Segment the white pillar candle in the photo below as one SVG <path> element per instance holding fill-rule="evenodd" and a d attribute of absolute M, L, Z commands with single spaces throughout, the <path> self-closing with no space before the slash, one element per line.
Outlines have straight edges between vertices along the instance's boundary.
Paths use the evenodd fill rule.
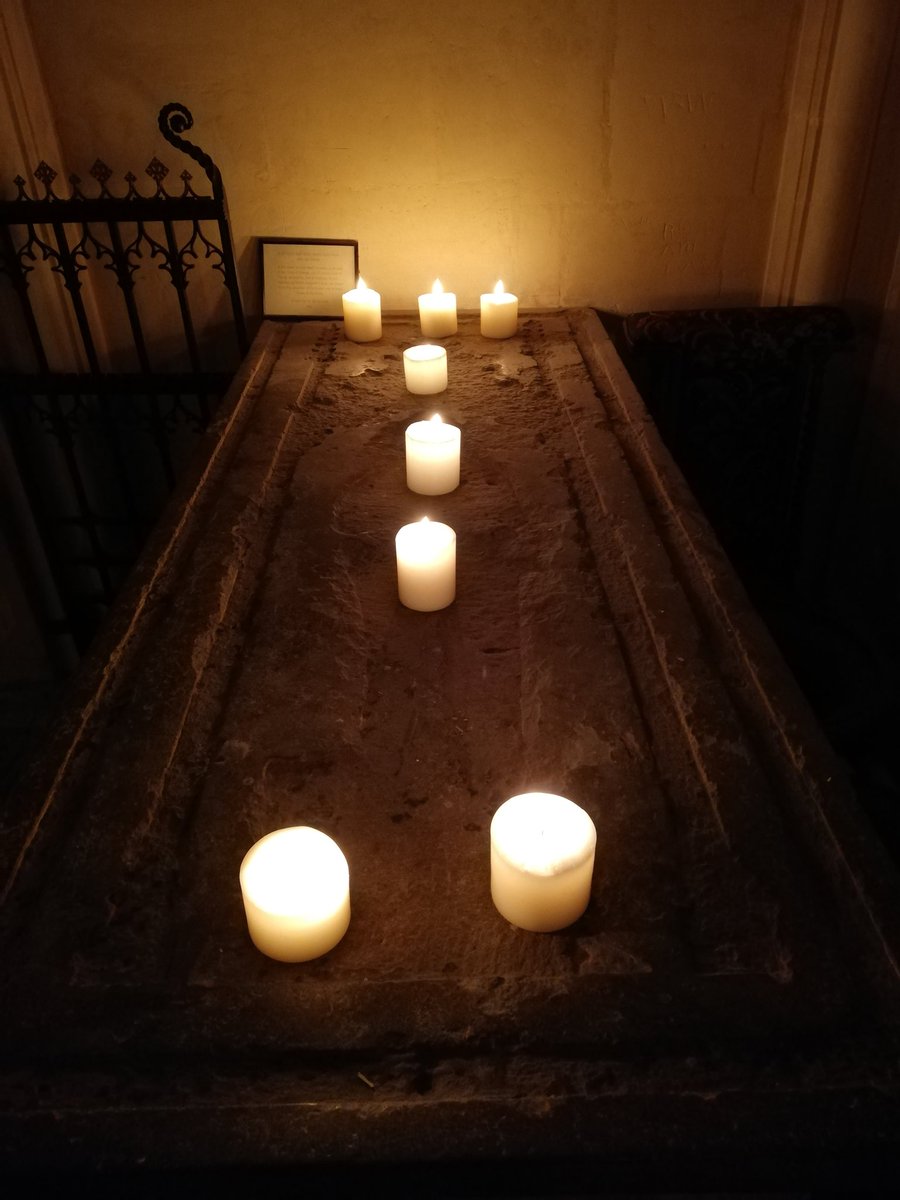
<path fill-rule="evenodd" d="M 426 293 L 419 296 L 418 301 L 421 331 L 424 337 L 443 337 L 457 333 L 457 312 L 456 295 L 451 292 L 445 292 L 440 280 L 435 280 L 431 293 Z"/>
<path fill-rule="evenodd" d="M 581 916 L 589 902 L 597 833 L 591 819 L 585 811 L 564 797 L 545 793 L 527 793 L 510 798 L 496 811 L 491 824 L 491 895 L 497 910 L 511 923 L 527 930 L 545 932 L 561 929 L 571 924 Z"/>
<path fill-rule="evenodd" d="M 399 598 L 402 604 L 411 609 L 424 612 L 439 610 L 451 604 L 455 597 L 456 573 L 456 534 L 452 528 L 440 522 L 431 522 L 426 516 L 422 521 L 406 525 L 399 530 L 395 538 Z"/>
<path fill-rule="evenodd" d="M 443 422 L 440 415 L 436 414 L 428 421 L 415 422 L 406 429 L 405 448 L 407 485 L 410 490 L 423 495 L 442 495 L 454 490 L 459 486 L 461 433 L 459 428 Z"/>
<path fill-rule="evenodd" d="M 259 950 L 270 957 L 285 962 L 307 961 L 325 954 L 339 942 L 348 928 L 350 915 L 348 863 L 341 850 L 329 836 L 311 827 L 297 826 L 274 831 L 256 842 L 245 856 L 240 869 L 240 882 L 250 937 Z"/>
<path fill-rule="evenodd" d="M 341 295 L 344 320 L 344 331 L 347 338 L 355 342 L 367 342 L 379 339 L 382 333 L 381 310 L 381 297 L 379 293 L 368 287 L 360 275 L 357 287 Z"/>
<path fill-rule="evenodd" d="M 403 352 L 404 372 L 407 391 L 419 395 L 432 395 L 446 390 L 448 382 L 447 352 L 443 347 L 428 344 L 410 347 Z"/>
<path fill-rule="evenodd" d="M 511 337 L 517 332 L 518 322 L 518 296 L 505 292 L 502 281 L 497 282 L 492 293 L 481 294 L 481 322 L 480 326 L 482 336 L 499 339 Z"/>

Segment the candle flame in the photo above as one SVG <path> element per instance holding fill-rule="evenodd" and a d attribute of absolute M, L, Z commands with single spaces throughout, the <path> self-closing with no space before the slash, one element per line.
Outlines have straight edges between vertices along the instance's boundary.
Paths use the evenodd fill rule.
<path fill-rule="evenodd" d="M 439 279 L 435 279 L 432 289 L 432 294 L 438 295 L 439 294 L 443 294 L 444 290 L 442 283 Z"/>
<path fill-rule="evenodd" d="M 504 285 L 502 280 L 498 280 L 497 284 L 495 285 L 494 292 L 495 295 L 500 295 L 504 293 Z"/>
<path fill-rule="evenodd" d="M 333 840 L 319 831 L 305 826 L 278 830 L 262 839 L 246 854 L 240 873 L 242 886 L 255 904 L 269 912 L 279 915 L 291 915 L 301 921 L 321 920 L 337 910 L 345 899 L 348 883 L 348 867 L 343 853 Z"/>
<path fill-rule="evenodd" d="M 429 522 L 429 518 L 425 515 L 420 522 L 420 525 L 427 525 Z"/>
<path fill-rule="evenodd" d="M 431 418 L 431 422 L 434 424 L 442 424 L 442 418 L 439 414 L 435 413 Z"/>
<path fill-rule="evenodd" d="M 547 877 L 563 874 L 593 853 L 596 845 L 596 829 L 588 814 L 566 798 L 546 793 L 527 793 L 512 798 L 498 808 L 491 825 L 492 844 L 506 861 L 526 869 L 533 874 Z"/>
<path fill-rule="evenodd" d="M 367 288 L 367 286 L 364 280 L 361 275 L 358 276 L 357 287 L 358 289 L 363 290 Z"/>

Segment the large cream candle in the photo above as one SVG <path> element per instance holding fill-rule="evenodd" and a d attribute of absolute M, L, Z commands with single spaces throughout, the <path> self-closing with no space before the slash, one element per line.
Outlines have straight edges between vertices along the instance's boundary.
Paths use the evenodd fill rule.
<path fill-rule="evenodd" d="M 455 598 L 456 582 L 456 534 L 452 528 L 440 522 L 432 522 L 426 517 L 419 522 L 406 525 L 399 530 L 395 538 L 399 600 L 408 608 L 423 612 L 439 610 L 451 604 Z"/>
<path fill-rule="evenodd" d="M 256 947 L 269 957 L 286 962 L 308 961 L 327 953 L 341 940 L 349 925 L 350 913 L 348 864 L 341 850 L 329 836 L 308 826 L 297 826 L 277 830 L 260 839 L 247 853 L 240 868 L 240 881 L 249 934 Z"/>
<path fill-rule="evenodd" d="M 483 293 L 480 298 L 480 327 L 482 336 L 498 339 L 511 338 L 518 330 L 518 296 L 504 291 L 502 279 L 496 283 L 493 293 Z"/>
<path fill-rule="evenodd" d="M 457 310 L 456 295 L 451 292 L 445 292 L 440 280 L 435 279 L 431 293 L 422 294 L 418 298 L 421 334 L 427 337 L 443 337 L 457 333 Z"/>
<path fill-rule="evenodd" d="M 491 822 L 491 895 L 497 910 L 513 924 L 530 931 L 545 932 L 565 928 L 581 916 L 589 902 L 597 833 L 592 820 L 585 811 L 564 797 L 545 793 L 526 793 L 511 798 L 498 808 Z"/>
<path fill-rule="evenodd" d="M 459 485 L 461 433 L 459 428 L 442 421 L 440 415 L 436 414 L 428 421 L 415 422 L 406 428 L 405 449 L 407 487 L 418 494 L 439 495 L 451 492 Z"/>
<path fill-rule="evenodd" d="M 368 287 L 360 275 L 356 288 L 342 294 L 342 305 L 344 320 L 344 332 L 348 339 L 359 343 L 377 340 L 382 336 L 381 297 L 379 293 Z"/>
<path fill-rule="evenodd" d="M 404 373 L 407 390 L 416 395 L 432 395 L 446 390 L 448 383 L 448 374 L 447 351 L 442 347 L 429 344 L 412 346 L 403 352 Z"/>

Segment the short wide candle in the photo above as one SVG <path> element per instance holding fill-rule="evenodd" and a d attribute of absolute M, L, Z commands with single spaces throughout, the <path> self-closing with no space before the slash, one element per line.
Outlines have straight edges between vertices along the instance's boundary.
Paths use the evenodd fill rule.
<path fill-rule="evenodd" d="M 564 928 L 579 918 L 587 906 L 590 896 L 596 841 L 596 831 L 592 820 L 585 811 L 564 797 L 545 793 L 527 793 L 510 798 L 496 811 L 491 824 L 491 895 L 496 908 L 512 924 L 531 931 L 548 932 Z"/>
<path fill-rule="evenodd" d="M 436 414 L 428 421 L 415 422 L 406 428 L 405 441 L 407 487 L 418 494 L 439 495 L 451 492 L 459 485 L 461 433 L 459 428 L 443 422 L 440 415 Z"/>
<path fill-rule="evenodd" d="M 421 395 L 432 395 L 446 390 L 448 383 L 447 351 L 443 347 L 427 344 L 410 347 L 403 352 L 404 372 L 407 390 L 411 393 Z"/>
<path fill-rule="evenodd" d="M 344 321 L 344 332 L 348 339 L 359 343 L 377 340 L 382 336 L 381 297 L 379 293 L 367 287 L 363 279 L 359 276 L 357 286 L 342 295 L 342 306 Z"/>
<path fill-rule="evenodd" d="M 435 611 L 450 605 L 455 598 L 456 572 L 456 535 L 454 530 L 446 524 L 429 521 L 426 516 L 422 521 L 406 525 L 399 530 L 395 538 L 399 599 L 404 606 L 417 611 Z"/>
<path fill-rule="evenodd" d="M 346 859 L 337 844 L 326 834 L 307 826 L 297 826 L 277 830 L 260 839 L 247 853 L 240 868 L 240 882 L 250 937 L 258 949 L 271 958 L 286 962 L 299 962 L 317 958 L 332 949 L 345 934 L 350 921 L 349 871 Z"/>
<path fill-rule="evenodd" d="M 504 291 L 502 281 L 498 281 L 492 293 L 483 293 L 480 298 L 480 328 L 482 336 L 491 338 L 500 339 L 511 337 L 518 331 L 518 297 Z"/>
<path fill-rule="evenodd" d="M 457 312 L 456 295 L 451 292 L 445 292 L 439 280 L 435 280 L 431 293 L 422 294 L 418 298 L 420 324 L 422 335 L 428 337 L 443 337 L 457 333 Z"/>

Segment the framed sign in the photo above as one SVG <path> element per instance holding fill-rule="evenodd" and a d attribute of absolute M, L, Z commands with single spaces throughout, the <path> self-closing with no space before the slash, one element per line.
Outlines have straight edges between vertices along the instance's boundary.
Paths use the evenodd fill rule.
<path fill-rule="evenodd" d="M 354 240 L 292 238 L 260 238 L 261 271 L 263 292 L 263 316 L 277 318 L 304 317 L 330 318 L 342 316 L 341 295 L 356 286 L 358 272 L 358 242 Z"/>

